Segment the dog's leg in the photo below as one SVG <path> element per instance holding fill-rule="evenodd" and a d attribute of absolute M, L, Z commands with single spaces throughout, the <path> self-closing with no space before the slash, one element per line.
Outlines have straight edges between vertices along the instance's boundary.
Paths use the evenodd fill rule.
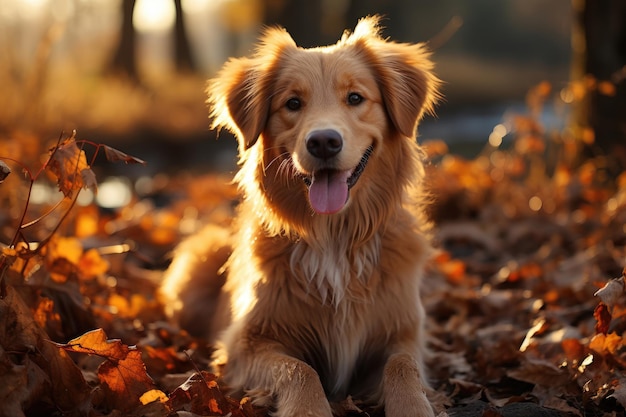
<path fill-rule="evenodd" d="M 383 390 L 385 413 L 386 417 L 434 417 L 434 413 L 426 395 L 427 386 L 421 373 L 421 370 L 415 357 L 409 353 L 399 352 L 391 355 L 388 360 L 384 368 L 383 379 Z"/>
<path fill-rule="evenodd" d="M 326 397 L 317 372 L 307 364 L 299 360 L 285 356 L 273 358 L 272 372 L 277 390 L 277 408 L 276 417 L 284 417 L 303 416 L 328 417 L 332 416 L 331 408 Z"/>
<path fill-rule="evenodd" d="M 242 382 L 251 392 L 253 398 L 257 392 L 268 394 L 274 399 L 276 410 L 272 416 L 281 417 L 332 417 L 332 411 L 317 373 L 312 367 L 300 360 L 266 346 L 266 350 L 258 347 L 254 353 L 228 359 L 225 370 L 226 382 Z"/>

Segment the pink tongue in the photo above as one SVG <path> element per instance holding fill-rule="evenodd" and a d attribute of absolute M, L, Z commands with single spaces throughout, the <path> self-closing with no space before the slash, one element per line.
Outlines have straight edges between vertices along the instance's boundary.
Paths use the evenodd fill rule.
<path fill-rule="evenodd" d="M 330 214 L 335 213 L 342 209 L 348 200 L 348 189 L 347 180 L 350 175 L 350 171 L 323 170 L 315 173 L 309 188 L 309 200 L 312 207 L 317 214 Z"/>

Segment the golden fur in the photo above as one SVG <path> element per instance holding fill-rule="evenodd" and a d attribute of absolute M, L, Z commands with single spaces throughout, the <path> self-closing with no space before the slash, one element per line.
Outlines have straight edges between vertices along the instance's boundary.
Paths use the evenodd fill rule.
<path fill-rule="evenodd" d="M 218 340 L 217 360 L 227 385 L 244 391 L 275 408 L 275 416 L 331 416 L 330 402 L 351 396 L 383 406 L 388 417 L 434 415 L 425 394 L 424 345 L 424 314 L 419 293 L 423 266 L 430 254 L 426 223 L 420 213 L 421 154 L 413 136 L 423 112 L 432 110 L 438 83 L 424 45 L 389 42 L 379 36 L 378 18 L 372 17 L 361 20 L 353 33 L 346 33 L 336 45 L 309 49 L 299 48 L 284 29 L 268 29 L 252 57 L 229 60 L 207 89 L 215 127 L 226 127 L 238 137 L 241 169 L 235 178 L 244 197 L 238 211 L 237 232 L 232 235 L 212 225 L 181 245 L 161 289 L 173 311 L 193 329 Z M 216 271 L 232 245 L 232 253 L 225 265 L 226 281 Z"/>

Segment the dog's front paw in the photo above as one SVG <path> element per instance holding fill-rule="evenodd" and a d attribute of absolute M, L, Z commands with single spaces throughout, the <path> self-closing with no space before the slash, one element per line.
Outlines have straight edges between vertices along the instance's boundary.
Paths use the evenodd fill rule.
<path fill-rule="evenodd" d="M 385 417 L 434 417 L 434 412 L 425 394 L 423 392 L 416 396 L 403 398 L 402 400 L 385 402 Z"/>
<path fill-rule="evenodd" d="M 383 385 L 386 417 L 434 417 L 434 413 L 425 392 L 426 386 L 420 374 L 420 370 L 414 358 L 406 354 L 395 354 L 390 357 L 385 367 Z"/>
<path fill-rule="evenodd" d="M 279 417 L 332 417 L 332 411 L 323 389 L 318 375 L 313 368 L 302 362 L 294 360 L 292 361 L 285 361 L 279 369 L 276 376 L 277 384 L 280 388 L 276 392 L 277 396 L 276 409 L 274 416 Z"/>
<path fill-rule="evenodd" d="M 332 417 L 332 413 L 330 405 L 325 396 L 320 397 L 316 396 L 312 397 L 306 394 L 303 398 L 296 399 L 288 404 L 282 403 L 284 404 L 278 406 L 276 411 L 272 415 L 276 417 Z"/>

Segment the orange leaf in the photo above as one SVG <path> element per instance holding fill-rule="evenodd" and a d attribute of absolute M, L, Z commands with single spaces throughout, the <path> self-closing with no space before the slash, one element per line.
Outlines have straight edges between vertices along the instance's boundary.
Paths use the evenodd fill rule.
<path fill-rule="evenodd" d="M 77 147 L 74 136 L 72 136 L 50 150 L 50 158 L 46 167 L 57 179 L 59 190 L 63 193 L 65 197 L 72 197 L 75 191 L 79 191 L 83 188 L 90 188 L 95 192 L 97 188 L 95 179 L 95 175 L 87 163 L 84 151 Z"/>
<path fill-rule="evenodd" d="M 47 247 L 47 257 L 50 263 L 52 263 L 59 259 L 64 259 L 74 265 L 78 264 L 83 254 L 83 248 L 81 243 L 78 239 L 71 237 L 59 237 L 54 235 L 51 239 Z"/>
<path fill-rule="evenodd" d="M 161 403 L 165 403 L 168 399 L 167 395 L 163 392 L 157 389 L 152 389 L 152 390 L 145 392 L 140 398 L 141 403 L 144 405 L 157 401 Z"/>
<path fill-rule="evenodd" d="M 79 270 L 81 275 L 84 279 L 92 279 L 97 277 L 107 272 L 110 266 L 109 262 L 102 258 L 99 253 L 96 249 L 90 249 L 83 254 L 80 259 L 78 263 Z"/>
<path fill-rule="evenodd" d="M 83 252 L 82 244 L 77 239 L 69 237 L 57 237 L 55 234 L 50 241 L 49 245 L 46 246 L 46 263 L 51 277 L 55 282 L 62 283 L 67 281 L 68 277 L 75 273 L 77 265 Z"/>
<path fill-rule="evenodd" d="M 91 354 L 106 358 L 97 371 L 100 381 L 106 389 L 104 390 L 110 403 L 118 410 L 128 410 L 140 405 L 140 397 L 146 392 L 154 388 L 154 383 L 146 371 L 145 365 L 141 357 L 141 352 L 134 347 L 125 345 L 118 339 L 108 340 L 102 329 L 96 329 L 70 341 L 66 345 L 59 344 L 58 346 L 68 351 Z"/>
<path fill-rule="evenodd" d="M 602 353 L 608 353 L 615 354 L 618 350 L 623 345 L 622 341 L 622 337 L 618 335 L 614 332 L 607 334 L 599 334 L 593 337 L 589 345 L 589 348 L 597 352 Z"/>

